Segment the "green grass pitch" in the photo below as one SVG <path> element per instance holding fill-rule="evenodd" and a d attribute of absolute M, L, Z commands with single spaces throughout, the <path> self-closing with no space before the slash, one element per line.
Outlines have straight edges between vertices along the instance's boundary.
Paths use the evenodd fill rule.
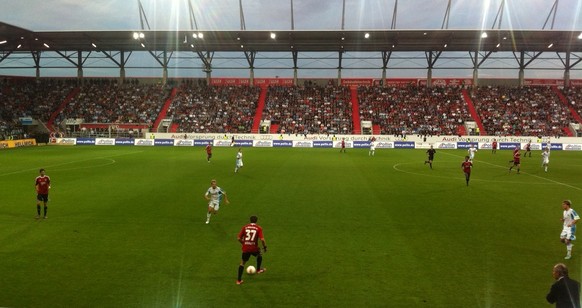
<path fill-rule="evenodd" d="M 564 262 L 565 248 L 559 241 L 562 199 L 572 199 L 574 209 L 582 212 L 582 165 L 579 152 L 552 151 L 549 173 L 542 172 L 540 151 L 523 159 L 522 174 L 507 174 L 511 151 L 499 151 L 494 155 L 484 149 L 477 153 L 470 186 L 466 187 L 460 165 L 466 150 L 437 150 L 433 170 L 424 164 L 425 150 L 377 150 L 374 158 L 364 149 L 349 149 L 345 155 L 334 149 L 243 148 L 245 168 L 234 174 L 236 148 L 215 148 L 212 163 L 207 163 L 203 147 L 136 147 L 90 146 L 66 147 L 50 146 L 2 150 L 0 159 L 0 306 L 17 307 L 296 307 L 549 307 L 544 298 L 553 280 L 550 272 L 555 263 Z M 259 216 L 269 249 L 264 258 L 265 274 L 244 277 L 244 285 L 234 284 L 241 252 L 236 235 L 252 214 Z M 36 220 L 34 180 L 42 166 L 52 180 L 48 220 Z M 205 224 L 206 203 L 203 196 L 212 178 L 228 193 L 231 204 L 224 204 L 209 225 Z M 575 245 L 573 258 L 567 261 L 573 278 L 581 279 L 582 246 Z"/>

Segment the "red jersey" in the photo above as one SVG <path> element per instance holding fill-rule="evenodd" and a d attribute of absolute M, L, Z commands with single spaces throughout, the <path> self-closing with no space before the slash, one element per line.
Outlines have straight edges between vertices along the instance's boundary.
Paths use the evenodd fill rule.
<path fill-rule="evenodd" d="M 262 229 L 260 226 L 254 223 L 251 223 L 244 226 L 241 230 L 238 235 L 238 239 L 242 241 L 242 252 L 259 252 L 260 250 L 258 243 L 259 239 L 264 240 Z"/>
<path fill-rule="evenodd" d="M 464 173 L 470 173 L 471 171 L 472 166 L 473 166 L 472 162 L 468 161 L 463 161 L 465 162 L 462 162 L 461 166 L 463 170 Z"/>
<path fill-rule="evenodd" d="M 44 175 L 46 176 L 44 176 L 37 176 L 35 181 L 35 185 L 37 188 L 37 193 L 40 194 L 49 194 L 50 180 L 49 176 Z"/>
<path fill-rule="evenodd" d="M 345 148 L 345 142 L 343 139 L 341 142 L 341 147 L 344 148 Z"/>
<path fill-rule="evenodd" d="M 495 140 L 492 144 L 492 149 L 497 149 L 497 143 Z"/>
<path fill-rule="evenodd" d="M 206 149 L 207 154 L 211 154 L 212 152 L 212 148 L 209 144 L 208 146 L 207 144 Z"/>
<path fill-rule="evenodd" d="M 520 163 L 520 155 L 522 155 L 518 152 L 515 152 L 513 157 L 514 159 L 514 164 L 516 164 Z"/>

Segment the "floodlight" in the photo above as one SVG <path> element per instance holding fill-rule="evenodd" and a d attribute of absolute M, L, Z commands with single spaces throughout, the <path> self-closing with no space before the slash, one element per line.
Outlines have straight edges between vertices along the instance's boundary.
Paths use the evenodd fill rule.
<path fill-rule="evenodd" d="M 199 32 L 198 34 L 198 38 L 203 39 L 204 36 L 203 33 Z"/>
<path fill-rule="evenodd" d="M 554 44 L 552 43 L 551 43 L 546 47 L 548 48 L 552 48 Z"/>
<path fill-rule="evenodd" d="M 502 43 L 498 43 L 496 46 L 496 48 L 499 48 L 501 44 Z"/>
<path fill-rule="evenodd" d="M 50 48 L 50 46 L 46 43 L 42 44 L 47 48 Z"/>
<path fill-rule="evenodd" d="M 142 32 L 139 33 L 139 38 L 141 39 L 145 38 L 145 34 Z"/>
<path fill-rule="evenodd" d="M 144 43 L 140 43 L 140 44 L 144 49 L 145 47 Z"/>
<path fill-rule="evenodd" d="M 368 39 L 370 36 L 370 34 L 369 33 L 365 33 L 364 38 Z"/>
<path fill-rule="evenodd" d="M 277 38 L 276 37 L 276 33 L 271 32 L 270 34 L 270 38 L 273 39 Z"/>
<path fill-rule="evenodd" d="M 578 37 L 578 39 L 582 39 L 582 31 Z"/>
<path fill-rule="evenodd" d="M 19 44 L 17 47 L 17 49 L 21 48 L 22 44 Z"/>
<path fill-rule="evenodd" d="M 196 39 L 197 37 L 198 39 L 198 34 L 197 33 L 193 33 L 192 36 L 192 37 Z"/>
<path fill-rule="evenodd" d="M 489 35 L 485 32 L 484 31 L 481 35 L 481 38 L 487 38 L 488 36 Z"/>
<path fill-rule="evenodd" d="M 133 39 L 137 40 L 138 38 L 139 40 L 139 33 L 135 32 L 133 34 Z"/>
<path fill-rule="evenodd" d="M 90 44 L 95 48 L 97 48 L 97 45 L 94 43 Z"/>
<path fill-rule="evenodd" d="M 0 40 L 0 45 L 7 43 L 7 41 L 5 40 L 1 41 Z"/>
<path fill-rule="evenodd" d="M 448 44 L 446 42 L 444 45 L 444 48 L 447 48 Z"/>

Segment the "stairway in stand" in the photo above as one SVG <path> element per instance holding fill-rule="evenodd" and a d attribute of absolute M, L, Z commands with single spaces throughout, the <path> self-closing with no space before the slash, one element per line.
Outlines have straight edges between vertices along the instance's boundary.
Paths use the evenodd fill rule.
<path fill-rule="evenodd" d="M 381 129 L 380 125 L 376 124 L 373 124 L 372 127 L 372 134 L 375 135 L 380 135 L 381 133 Z"/>
<path fill-rule="evenodd" d="M 351 94 L 352 110 L 353 132 L 351 133 L 358 134 L 362 134 L 361 125 L 359 110 L 358 90 L 357 86 L 351 86 L 350 89 Z"/>
<path fill-rule="evenodd" d="M 552 86 L 552 89 L 554 92 L 559 98 L 562 103 L 567 106 L 570 111 L 570 112 L 573 117 L 578 123 L 582 123 L 582 118 L 576 111 L 568 102 L 568 100 L 563 93 L 559 90 L 557 86 Z M 563 128 L 563 131 L 568 134 L 566 135 L 569 137 L 574 137 L 573 131 L 572 133 L 569 128 Z"/>
<path fill-rule="evenodd" d="M 62 112 L 72 99 L 76 97 L 80 92 L 80 88 L 78 87 L 74 87 L 69 93 L 66 97 L 57 108 L 54 112 L 52 112 L 46 125 L 50 132 L 54 132 L 55 131 L 54 126 L 54 122 L 57 116 Z"/>
<path fill-rule="evenodd" d="M 253 124 L 251 129 L 251 133 L 259 133 L 260 124 L 262 119 L 263 109 L 264 111 L 266 97 L 268 88 L 266 86 L 262 86 L 261 91 L 259 95 L 257 107 L 255 115 L 253 120 Z"/>
<path fill-rule="evenodd" d="M 174 87 L 171 91 L 170 95 L 166 100 L 157 117 L 152 128 L 153 130 L 157 132 L 157 129 L 161 121 L 166 118 L 167 112 L 173 101 L 175 97 L 178 92 L 178 88 Z"/>
<path fill-rule="evenodd" d="M 480 135 L 487 135 L 487 133 L 476 110 L 472 100 L 467 90 L 463 88 L 462 92 L 463 98 L 464 100 L 467 104 L 472 118 L 476 123 L 479 129 Z"/>

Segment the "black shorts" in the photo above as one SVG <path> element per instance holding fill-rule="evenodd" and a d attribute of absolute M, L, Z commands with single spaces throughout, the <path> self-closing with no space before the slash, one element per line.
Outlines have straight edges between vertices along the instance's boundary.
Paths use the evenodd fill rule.
<path fill-rule="evenodd" d="M 39 201 L 48 202 L 48 194 L 37 194 L 37 200 Z"/>
<path fill-rule="evenodd" d="M 243 252 L 242 255 L 242 260 L 245 262 L 247 262 L 250 258 L 251 255 L 257 257 L 261 255 L 261 253 L 257 251 L 258 252 Z"/>
<path fill-rule="evenodd" d="M 428 160 L 431 161 L 435 160 L 434 159 L 434 157 L 432 156 L 428 156 Z"/>

